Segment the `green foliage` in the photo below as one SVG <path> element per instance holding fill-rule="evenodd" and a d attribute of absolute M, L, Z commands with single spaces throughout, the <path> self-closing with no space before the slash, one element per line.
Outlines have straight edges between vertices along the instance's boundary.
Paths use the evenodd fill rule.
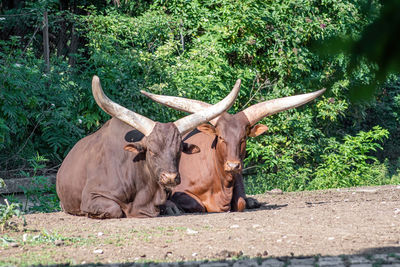
<path fill-rule="evenodd" d="M 31 234 L 25 233 L 22 237 L 21 239 L 15 239 L 11 238 L 6 235 L 0 237 L 0 242 L 1 240 L 0 246 L 7 247 L 11 243 L 16 243 L 20 245 L 25 245 L 36 246 L 46 244 L 51 244 L 55 246 L 55 242 L 58 241 L 62 241 L 68 244 L 76 243 L 83 240 L 81 238 L 69 237 L 65 237 L 54 231 L 55 232 L 48 231 L 44 229 L 39 233 Z"/>
<path fill-rule="evenodd" d="M 21 204 L 19 203 L 13 203 L 13 201 L 12 200 L 10 205 L 8 198 L 7 200 L 6 198 L 4 199 L 5 205 L 0 203 L 0 228 L 2 233 L 6 228 L 9 228 L 13 225 L 10 223 L 10 219 L 14 216 L 21 219 L 22 220 L 24 225 L 26 224 L 25 219 L 21 210 Z M 0 189 L 6 187 L 4 180 L 0 178 Z M 5 243 L 7 239 L 2 239 L 3 243 Z"/>
<path fill-rule="evenodd" d="M 365 27 L 362 32 L 354 36 L 337 36 L 318 44 L 318 51 L 323 54 L 327 53 L 333 55 L 339 53 L 347 53 L 350 58 L 350 63 L 346 71 L 349 73 L 355 72 L 366 59 L 370 62 L 378 66 L 371 70 L 375 79 L 369 83 L 364 84 L 356 83 L 350 87 L 350 94 L 353 100 L 367 99 L 373 97 L 374 93 L 386 80 L 390 74 L 396 73 L 400 73 L 400 47 L 399 36 L 400 18 L 398 14 L 400 10 L 400 2 L 396 0 L 389 0 L 382 2 L 381 9 L 377 8 L 375 1 L 366 1 L 363 7 L 366 14 L 375 19 L 372 23 Z"/>
<path fill-rule="evenodd" d="M 382 148 L 380 142 L 389 137 L 389 132 L 376 125 L 373 129 L 367 132 L 361 131 L 355 136 L 346 135 L 343 139 L 343 144 L 333 137 L 329 139 L 325 149 L 320 153 L 321 162 L 313 167 L 305 168 L 304 166 L 299 168 L 293 168 L 294 162 L 286 155 L 280 155 L 263 153 L 265 148 L 249 146 L 250 157 L 261 156 L 265 163 L 260 166 L 257 175 L 250 176 L 246 181 L 248 191 L 253 194 L 259 193 L 276 188 L 280 188 L 287 191 L 318 189 L 349 187 L 367 185 L 395 184 L 400 182 L 398 174 L 391 177 L 388 172 L 387 161 L 383 164 L 379 162 L 377 158 L 370 153 Z M 275 150 L 274 148 L 266 148 L 269 152 Z"/>
<path fill-rule="evenodd" d="M 72 146 L 84 134 L 78 122 L 78 110 L 67 108 L 80 100 L 77 94 L 76 85 L 68 76 L 69 68 L 65 62 L 54 62 L 51 73 L 45 75 L 41 70 L 44 61 L 35 58 L 34 54 L 29 49 L 24 53 L 15 47 L 19 38 L 12 38 L 11 41 L 0 41 L 4 50 L 0 51 L 0 85 L 2 89 L 0 93 L 0 148 L 3 152 L 0 156 L 0 165 L 11 169 L 17 164 L 22 165 L 27 164 L 26 158 L 38 151 L 55 161 L 62 159 L 66 150 Z"/>
<path fill-rule="evenodd" d="M 11 227 L 10 220 L 13 216 L 15 216 L 23 221 L 23 225 L 27 224 L 26 223 L 25 218 L 22 211 L 19 203 L 12 203 L 10 204 L 6 198 L 5 201 L 6 205 L 2 204 L 0 204 L 0 228 L 2 233 L 6 228 Z"/>
<path fill-rule="evenodd" d="M 85 23 L 90 26 L 92 30 L 86 33 L 86 37 L 89 41 L 87 47 L 91 55 L 86 64 L 97 71 L 83 75 L 89 77 L 95 74 L 99 76 L 107 94 L 120 103 L 128 108 L 157 120 L 164 121 L 166 120 L 161 108 L 142 96 L 139 91 L 150 86 L 154 86 L 155 81 L 160 82 L 165 74 L 165 66 L 164 62 L 160 61 L 155 57 L 154 53 L 161 44 L 168 41 L 171 35 L 175 30 L 174 22 L 164 14 L 158 11 L 152 11 L 137 18 L 132 18 L 112 10 L 110 10 L 111 15 L 106 16 L 100 15 L 92 15 L 83 18 Z M 97 114 L 97 125 L 109 116 L 104 116 L 104 112 L 100 112 L 88 90 L 85 101 L 81 104 L 83 110 L 86 110 L 86 116 Z M 101 118 L 98 114 L 102 114 Z M 167 121 L 172 120 L 168 118 Z"/>
<path fill-rule="evenodd" d="M 32 185 L 22 188 L 26 199 L 25 206 L 25 211 L 34 212 L 52 212 L 60 210 L 59 200 L 56 192 L 56 188 L 55 184 L 51 183 L 48 177 L 38 174 L 45 166 L 45 162 L 48 160 L 38 154 L 29 160 L 32 171 L 32 173 L 22 172 L 22 175 L 26 177 L 31 177 L 32 181 Z"/>
<path fill-rule="evenodd" d="M 20 240 L 25 244 L 33 245 L 48 244 L 54 244 L 55 241 L 64 241 L 70 243 L 76 242 L 80 240 L 80 238 L 68 237 L 63 236 L 54 231 L 55 232 L 48 231 L 44 228 L 39 234 L 29 235 L 26 236 L 25 240 Z"/>
<path fill-rule="evenodd" d="M 361 131 L 355 136 L 346 135 L 343 139 L 343 144 L 332 138 L 325 149 L 322 157 L 322 163 L 317 167 L 314 178 L 309 185 L 308 189 L 320 189 L 329 188 L 348 187 L 366 185 L 378 185 L 383 184 L 381 175 L 382 171 L 378 168 L 380 164 L 375 156 L 368 155 L 372 151 L 383 148 L 377 141 L 381 141 L 389 135 L 388 131 L 376 125 L 372 130 L 367 132 Z"/>
<path fill-rule="evenodd" d="M 0 242 L 1 240 L 0 246 L 5 247 L 9 246 L 10 243 L 16 243 L 16 240 L 12 238 L 7 235 L 4 235 L 0 236 Z"/>
<path fill-rule="evenodd" d="M 99 76 L 106 94 L 115 101 L 139 113 L 162 122 L 176 120 L 184 114 L 157 104 L 140 95 L 142 89 L 161 94 L 181 96 L 216 103 L 228 93 L 238 78 L 243 80 L 239 97 L 230 112 L 237 112 L 260 101 L 328 88 L 326 93 L 308 105 L 263 119 L 261 123 L 268 124 L 269 133 L 247 141 L 247 157 L 245 161 L 247 189 L 249 193 L 260 192 L 277 187 L 286 190 L 304 190 L 325 183 L 322 174 L 340 167 L 348 161 L 327 161 L 341 155 L 343 148 L 365 143 L 359 135 L 364 132 L 377 137 L 370 142 L 377 145 L 382 140 L 382 150 L 374 144 L 365 154 L 356 148 L 352 156 L 367 157 L 367 164 L 360 161 L 346 173 L 373 173 L 367 170 L 377 167 L 385 177 L 396 177 L 399 157 L 400 89 L 398 77 L 392 77 L 381 90 L 377 91 L 371 103 L 352 104 L 347 94 L 352 86 L 373 84 L 376 65 L 363 60 L 355 72 L 347 73 L 352 57 L 344 53 L 321 56 L 312 46 L 314 39 L 325 40 L 340 36 L 359 37 L 362 31 L 376 19 L 380 5 L 377 1 L 360 0 L 354 1 L 330 0 L 316 1 L 294 0 L 286 1 L 234 0 L 208 1 L 194 0 L 142 1 L 121 1 L 120 7 L 96 1 L 86 1 L 79 6 L 73 1 L 61 7 L 54 2 L 26 1 L 25 9 L 12 9 L 4 11 L 11 13 L 32 12 L 28 17 L 18 16 L 0 22 L 1 40 L 0 69 L 0 167 L 5 170 L 24 168 L 43 189 L 45 179 L 42 170 L 59 164 L 77 140 L 99 128 L 110 117 L 98 108 L 91 94 L 91 77 L 95 74 Z M 51 64 L 50 73 L 44 73 L 41 36 L 30 39 L 41 19 L 41 12 L 45 6 L 49 12 Z M 36 211 L 51 210 L 56 206 L 55 196 L 44 209 L 47 199 L 33 199 L 38 205 Z M 390 132 L 390 139 L 377 138 L 378 133 L 369 130 L 377 124 Z M 360 182 L 352 176 L 336 182 L 341 185 Z M 38 153 L 50 161 L 32 163 L 31 158 Z M 31 197 L 41 195 L 43 191 L 26 190 Z"/>

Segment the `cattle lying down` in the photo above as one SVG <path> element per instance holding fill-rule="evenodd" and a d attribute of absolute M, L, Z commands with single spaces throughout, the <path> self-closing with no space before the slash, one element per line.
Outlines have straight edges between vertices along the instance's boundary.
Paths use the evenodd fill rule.
<path fill-rule="evenodd" d="M 166 191 L 180 183 L 178 168 L 181 152 L 190 153 L 200 152 L 197 146 L 182 142 L 182 135 L 192 130 L 201 124 L 214 118 L 230 108 L 238 93 L 239 87 L 234 87 L 230 94 L 216 105 L 180 119 L 172 123 L 158 123 L 127 109 L 113 102 L 105 96 L 98 77 L 94 76 L 92 82 L 92 92 L 97 103 L 102 109 L 113 117 L 108 121 L 97 131 L 79 141 L 72 149 L 63 162 L 57 174 L 56 186 L 63 210 L 67 213 L 75 215 L 84 215 L 95 218 L 146 217 L 153 217 L 159 215 L 159 206 L 166 203 Z M 129 144 L 128 135 L 135 129 L 140 132 L 140 140 Z"/>
<path fill-rule="evenodd" d="M 320 96 L 326 90 L 324 89 L 311 93 L 281 98 L 267 101 L 253 105 L 244 110 L 233 115 L 225 113 L 210 121 L 211 124 L 204 124 L 184 137 L 184 141 L 197 145 L 200 149 L 200 154 L 182 155 L 179 169 L 181 176 L 181 183 L 172 192 L 171 200 L 181 209 L 186 212 L 213 212 L 242 211 L 246 208 L 255 208 L 261 205 L 253 198 L 246 198 L 242 174 L 243 162 L 246 149 L 246 138 L 255 137 L 267 131 L 268 126 L 260 124 L 254 125 L 261 119 L 279 112 L 300 106 Z M 181 111 L 192 113 L 206 108 L 211 105 L 200 101 L 177 97 L 161 96 L 141 91 L 147 96 L 155 101 Z"/>

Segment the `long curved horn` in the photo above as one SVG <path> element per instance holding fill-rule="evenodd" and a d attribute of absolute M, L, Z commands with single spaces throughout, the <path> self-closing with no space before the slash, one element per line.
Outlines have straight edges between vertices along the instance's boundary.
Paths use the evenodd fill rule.
<path fill-rule="evenodd" d="M 189 113 L 194 113 L 202 110 L 212 106 L 212 104 L 208 104 L 208 103 L 197 100 L 196 100 L 180 97 L 171 96 L 159 95 L 151 93 L 141 90 L 141 93 L 154 101 L 174 109 L 177 110 L 183 111 Z"/>
<path fill-rule="evenodd" d="M 216 104 L 212 106 L 187 116 L 176 121 L 174 123 L 177 128 L 182 135 L 192 130 L 201 124 L 209 121 L 220 115 L 222 113 L 230 108 L 233 104 L 238 94 L 240 87 L 241 81 L 242 80 L 238 79 L 235 85 L 229 94 L 222 100 Z"/>
<path fill-rule="evenodd" d="M 167 106 L 174 109 L 190 113 L 196 113 L 211 107 L 211 104 L 196 100 L 180 97 L 169 96 L 159 95 L 154 94 L 141 90 L 141 93 L 148 97 L 154 101 Z M 233 89 L 240 88 L 241 81 L 242 80 L 238 79 Z M 218 116 L 213 119 L 209 121 L 214 126 L 218 120 L 219 116 Z"/>
<path fill-rule="evenodd" d="M 200 101 L 177 97 L 157 95 L 142 91 L 140 92 L 155 101 L 173 108 L 179 110 L 194 114 L 192 114 L 178 120 L 174 122 L 176 126 L 182 135 L 190 131 L 195 128 L 202 123 L 209 121 L 216 121 L 220 114 L 230 108 L 234 102 L 238 94 L 240 87 L 241 81 L 242 80 L 238 79 L 235 85 L 230 93 L 221 101 L 214 105 L 208 104 Z"/>
<path fill-rule="evenodd" d="M 245 115 L 250 123 L 250 125 L 253 125 L 263 118 L 277 113 L 286 110 L 294 108 L 303 105 L 321 95 L 325 92 L 326 89 L 321 89 L 321 90 L 310 93 L 286 97 L 270 100 L 253 105 L 242 111 Z"/>
<path fill-rule="evenodd" d="M 107 97 L 104 93 L 101 86 L 100 82 L 99 77 L 95 75 L 92 80 L 92 93 L 94 97 L 97 104 L 107 113 L 112 116 L 117 118 L 122 121 L 135 128 L 146 136 L 148 136 L 152 131 L 155 125 L 154 121 L 141 115 L 134 112 L 114 102 Z"/>

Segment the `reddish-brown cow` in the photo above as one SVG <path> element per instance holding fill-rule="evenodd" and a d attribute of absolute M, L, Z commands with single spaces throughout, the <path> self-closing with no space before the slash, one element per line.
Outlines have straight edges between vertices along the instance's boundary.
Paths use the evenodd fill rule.
<path fill-rule="evenodd" d="M 201 153 L 189 155 L 182 155 L 180 163 L 181 184 L 174 189 L 171 199 L 178 207 L 186 212 L 212 212 L 243 211 L 246 207 L 251 208 L 258 207 L 259 203 L 255 199 L 246 198 L 242 174 L 243 161 L 245 154 L 247 137 L 255 137 L 265 132 L 269 127 L 261 124 L 253 125 L 263 118 L 285 110 L 300 106 L 314 99 L 323 93 L 325 88 L 316 92 L 266 101 L 252 106 L 233 115 L 225 113 L 206 124 L 200 125 L 197 129 L 185 136 L 184 140 L 196 145 L 200 148 Z M 211 104 L 177 97 L 161 96 L 141 91 L 147 96 L 155 101 L 179 110 L 191 113 L 204 109 Z"/>
<path fill-rule="evenodd" d="M 131 111 L 113 102 L 103 94 L 98 76 L 93 76 L 92 91 L 97 104 L 106 112 L 114 117 L 105 123 L 101 129 L 79 141 L 68 154 L 58 172 L 56 186 L 63 210 L 68 213 L 76 215 L 86 215 L 93 218 L 148 217 L 153 217 L 159 215 L 159 206 L 166 203 L 166 190 L 180 183 L 180 178 L 178 169 L 181 152 L 190 153 L 199 152 L 199 147 L 182 142 L 182 134 L 192 130 L 200 124 L 216 117 L 230 107 L 236 98 L 239 88 L 235 87 L 227 97 L 216 105 L 178 120 L 173 123 L 158 123 Z M 129 134 L 136 129 L 142 133 L 139 141 L 130 144 Z M 168 207 L 177 209 L 174 205 Z"/>

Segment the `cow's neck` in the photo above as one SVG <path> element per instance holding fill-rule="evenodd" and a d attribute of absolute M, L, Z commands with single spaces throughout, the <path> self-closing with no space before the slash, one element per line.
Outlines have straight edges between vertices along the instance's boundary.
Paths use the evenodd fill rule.
<path fill-rule="evenodd" d="M 216 169 L 216 173 L 217 173 L 219 179 L 215 179 L 214 182 L 213 189 L 214 187 L 214 192 L 219 192 L 218 194 L 218 198 L 219 206 L 222 207 L 222 206 L 226 208 L 227 209 L 226 211 L 230 210 L 230 205 L 232 197 L 234 185 L 234 176 L 230 173 L 225 172 L 224 170 L 224 166 L 223 161 L 219 160 L 217 154 L 215 153 L 214 161 Z"/>
<path fill-rule="evenodd" d="M 219 178 L 218 180 L 218 184 L 222 184 L 220 185 L 224 188 L 232 188 L 234 183 L 234 175 L 233 175 L 230 173 L 224 171 L 224 160 L 221 160 L 218 155 L 215 149 L 214 152 L 214 162 L 216 170 L 217 173 Z"/>

